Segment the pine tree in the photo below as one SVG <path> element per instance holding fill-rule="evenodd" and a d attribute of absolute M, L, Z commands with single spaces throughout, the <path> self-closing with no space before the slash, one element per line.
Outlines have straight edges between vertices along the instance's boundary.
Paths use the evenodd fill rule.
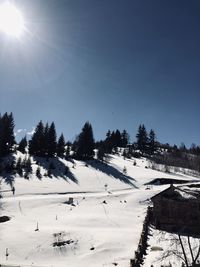
<path fill-rule="evenodd" d="M 147 152 L 148 148 L 148 137 L 146 129 L 144 125 L 144 124 L 140 125 L 139 124 L 138 132 L 136 136 L 137 140 L 137 147 L 141 152 L 143 154 Z"/>
<path fill-rule="evenodd" d="M 111 131 L 109 129 L 108 132 L 106 133 L 106 137 L 108 140 L 111 136 Z"/>
<path fill-rule="evenodd" d="M 48 151 L 49 147 L 48 146 L 48 141 L 49 129 L 49 125 L 47 122 L 44 129 L 44 140 L 43 149 L 44 153 L 43 151 L 44 156 L 48 157 Z"/>
<path fill-rule="evenodd" d="M 69 143 L 67 143 L 66 153 L 65 154 L 66 158 L 69 158 L 70 156 L 71 147 Z"/>
<path fill-rule="evenodd" d="M 39 165 L 36 170 L 36 175 L 40 180 L 42 178 L 41 171 L 41 169 Z"/>
<path fill-rule="evenodd" d="M 117 129 L 115 133 L 114 134 L 114 144 L 113 144 L 115 148 L 117 147 L 121 147 L 122 145 L 121 134 L 119 130 Z"/>
<path fill-rule="evenodd" d="M 58 140 L 57 147 L 57 155 L 60 157 L 64 157 L 65 149 L 65 140 L 63 135 L 62 133 Z"/>
<path fill-rule="evenodd" d="M 27 156 L 25 156 L 21 164 L 23 169 L 24 168 L 26 167 Z"/>
<path fill-rule="evenodd" d="M 156 143 L 156 136 L 155 132 L 151 129 L 149 135 L 149 154 L 152 155 L 154 154 L 157 148 Z"/>
<path fill-rule="evenodd" d="M 17 160 L 16 166 L 16 170 L 19 175 L 22 176 L 23 174 L 22 164 L 22 160 L 20 156 Z"/>
<path fill-rule="evenodd" d="M 27 160 L 26 158 L 25 165 L 26 174 L 27 173 L 32 173 L 32 166 L 30 157 L 29 156 Z"/>
<path fill-rule="evenodd" d="M 179 147 L 179 150 L 182 152 L 187 152 L 187 149 L 184 143 L 182 141 Z"/>
<path fill-rule="evenodd" d="M 126 175 L 127 175 L 127 169 L 125 165 L 123 169 L 123 174 Z"/>
<path fill-rule="evenodd" d="M 126 158 L 128 158 L 128 154 L 126 149 L 124 149 L 122 155 L 125 161 Z"/>
<path fill-rule="evenodd" d="M 14 157 L 13 159 L 10 160 L 12 161 L 8 161 L 5 166 L 5 171 L 8 173 L 15 173 L 16 167 L 16 162 Z"/>
<path fill-rule="evenodd" d="M 105 152 L 109 154 L 112 152 L 113 147 L 111 135 L 111 131 L 109 129 L 107 133 L 106 133 L 105 148 Z"/>
<path fill-rule="evenodd" d="M 29 180 L 30 176 L 29 178 L 29 173 L 25 170 L 24 174 L 24 178 L 28 180 Z"/>
<path fill-rule="evenodd" d="M 121 146 L 125 148 L 126 147 L 127 147 L 129 140 L 129 136 L 126 130 L 123 130 L 122 134 L 121 135 Z"/>
<path fill-rule="evenodd" d="M 103 162 L 106 156 L 106 153 L 104 152 L 106 152 L 104 144 L 103 144 L 100 146 L 99 147 L 97 154 L 97 159 Z"/>
<path fill-rule="evenodd" d="M 115 145 L 116 141 L 115 137 L 115 133 L 113 130 L 110 137 L 110 138 L 111 154 L 114 147 L 117 147 Z"/>
<path fill-rule="evenodd" d="M 36 127 L 35 131 L 30 141 L 29 142 L 29 152 L 31 155 L 40 156 L 45 156 L 44 150 L 45 150 L 44 144 L 45 144 L 44 127 L 43 123 L 41 120 Z"/>
<path fill-rule="evenodd" d="M 5 156 L 12 152 L 13 150 L 13 145 L 15 144 L 14 127 L 14 120 L 13 115 L 11 112 L 10 114 L 6 113 L 1 117 L 0 118 L 0 156 Z"/>
<path fill-rule="evenodd" d="M 49 128 L 48 137 L 48 156 L 50 157 L 54 157 L 56 154 L 57 144 L 56 137 L 57 139 L 55 126 L 54 122 L 52 122 Z"/>
<path fill-rule="evenodd" d="M 77 147 L 76 156 L 81 159 L 88 159 L 93 158 L 94 154 L 94 149 L 95 145 L 94 140 L 92 127 L 90 123 L 88 122 L 86 122 L 82 129 L 82 131 L 79 136 L 77 142 Z"/>
<path fill-rule="evenodd" d="M 18 147 L 18 151 L 22 152 L 20 153 L 25 153 L 26 152 L 27 142 L 26 136 L 24 137 L 23 137 L 19 143 Z"/>

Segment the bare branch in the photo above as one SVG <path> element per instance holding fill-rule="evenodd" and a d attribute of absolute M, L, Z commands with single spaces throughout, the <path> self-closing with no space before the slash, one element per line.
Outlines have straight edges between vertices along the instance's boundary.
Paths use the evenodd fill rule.
<path fill-rule="evenodd" d="M 200 254 L 200 239 L 199 241 L 199 246 L 196 257 L 195 257 L 194 262 L 195 264 Z"/>
<path fill-rule="evenodd" d="M 190 252 L 192 259 L 192 263 L 195 263 L 195 261 L 193 253 L 191 246 L 190 238 L 188 234 L 187 239 L 188 243 Z"/>
<path fill-rule="evenodd" d="M 188 261 L 185 251 L 182 241 L 180 234 L 178 234 L 178 236 L 181 246 L 182 250 L 185 260 L 186 266 L 189 267 L 188 262 Z"/>

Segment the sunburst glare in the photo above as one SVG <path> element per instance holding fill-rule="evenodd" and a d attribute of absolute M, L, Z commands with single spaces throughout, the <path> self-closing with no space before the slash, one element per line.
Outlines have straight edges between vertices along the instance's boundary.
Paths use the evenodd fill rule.
<path fill-rule="evenodd" d="M 25 28 L 23 15 L 22 14 L 20 10 L 12 4 L 8 2 L 7 2 L 0 5 L 0 31 L 3 32 L 8 35 L 19 38 L 22 34 L 23 33 Z"/>

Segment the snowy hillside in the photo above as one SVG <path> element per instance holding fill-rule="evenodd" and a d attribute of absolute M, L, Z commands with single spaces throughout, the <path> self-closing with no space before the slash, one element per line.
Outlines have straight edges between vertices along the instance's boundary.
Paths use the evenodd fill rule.
<path fill-rule="evenodd" d="M 27 266 L 61 267 L 72 266 L 76 267 L 83 266 L 91 267 L 108 266 L 114 266 L 127 267 L 137 247 L 145 214 L 150 197 L 167 187 L 169 185 L 154 185 L 147 188 L 145 184 L 157 178 L 184 180 L 194 181 L 194 177 L 157 171 L 148 168 L 149 164 L 146 159 L 123 159 L 123 157 L 112 155 L 108 165 L 95 161 L 84 162 L 78 161 L 72 162 L 61 159 L 54 159 L 56 168 L 51 177 L 44 176 L 45 170 L 44 165 L 40 164 L 42 171 L 42 178 L 38 179 L 35 174 L 38 162 L 33 162 L 33 173 L 28 180 L 15 175 L 13 182 L 15 189 L 15 195 L 10 191 L 9 178 L 2 178 L 1 187 L 3 194 L 1 215 L 12 217 L 10 221 L 0 224 L 0 264 Z M 67 166 L 70 168 L 67 177 L 61 177 L 57 171 Z M 73 205 L 68 203 L 69 198 L 73 198 Z M 127 174 L 122 174 L 125 166 Z M 8 256 L 6 260 L 6 249 L 8 249 Z"/>

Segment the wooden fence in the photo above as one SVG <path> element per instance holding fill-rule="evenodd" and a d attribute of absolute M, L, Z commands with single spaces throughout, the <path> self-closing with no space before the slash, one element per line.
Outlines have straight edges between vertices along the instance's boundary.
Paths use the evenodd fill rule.
<path fill-rule="evenodd" d="M 144 257 L 146 254 L 147 244 L 149 229 L 149 225 L 151 221 L 152 217 L 152 208 L 150 207 L 147 208 L 147 213 L 143 223 L 143 227 L 140 239 L 137 250 L 135 251 L 135 255 L 134 259 L 131 259 L 130 262 L 130 266 L 133 267 L 140 267 L 143 262 L 144 258 Z"/>

